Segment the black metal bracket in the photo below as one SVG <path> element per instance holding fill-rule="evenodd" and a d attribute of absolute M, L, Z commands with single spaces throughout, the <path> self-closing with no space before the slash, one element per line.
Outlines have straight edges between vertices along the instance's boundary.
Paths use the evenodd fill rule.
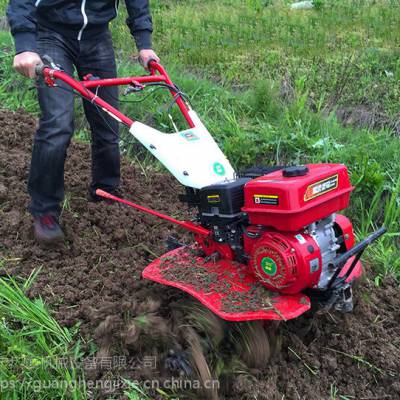
<path fill-rule="evenodd" d="M 336 257 L 332 262 L 332 266 L 337 268 L 325 288 L 317 289 L 308 289 L 304 291 L 312 300 L 316 300 L 326 304 L 328 307 L 332 307 L 338 299 L 347 295 L 344 293 L 349 285 L 346 281 L 353 271 L 364 251 L 366 247 L 383 235 L 386 231 L 386 227 L 382 227 L 377 230 L 358 243 L 350 249 Z M 352 256 L 356 256 L 344 276 L 339 276 L 347 262 Z"/>
<path fill-rule="evenodd" d="M 327 288 L 328 289 L 335 285 L 335 282 L 347 262 L 351 257 L 355 256 L 354 260 L 348 270 L 344 276 L 340 278 L 345 281 L 351 274 L 364 251 L 366 247 L 383 235 L 387 231 L 385 227 L 381 227 L 358 243 L 346 252 L 341 254 L 333 260 L 333 266 L 336 267 L 336 271 L 328 283 Z"/>

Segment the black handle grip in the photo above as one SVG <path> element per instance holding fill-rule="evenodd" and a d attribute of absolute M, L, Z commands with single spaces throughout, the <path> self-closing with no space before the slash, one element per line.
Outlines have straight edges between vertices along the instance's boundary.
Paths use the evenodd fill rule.
<path fill-rule="evenodd" d="M 36 76 L 42 76 L 43 74 L 43 70 L 46 66 L 45 64 L 41 63 L 42 64 L 37 64 L 35 68 L 35 72 Z"/>
<path fill-rule="evenodd" d="M 40 58 L 42 59 L 42 63 L 37 65 L 35 68 L 35 72 L 37 76 L 41 76 L 43 73 L 43 69 L 47 67 L 49 68 L 56 69 L 58 70 L 59 68 L 55 63 L 51 57 L 47 55 L 44 55 Z"/>

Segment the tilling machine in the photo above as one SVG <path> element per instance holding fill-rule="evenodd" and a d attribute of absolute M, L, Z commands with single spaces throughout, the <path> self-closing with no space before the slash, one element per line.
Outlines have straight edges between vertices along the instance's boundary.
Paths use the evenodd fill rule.
<path fill-rule="evenodd" d="M 180 196 L 180 200 L 197 209 L 195 220 L 181 221 L 99 190 L 97 195 L 114 200 L 178 225 L 194 234 L 195 244 L 184 246 L 177 241 L 172 244 L 174 248 L 147 266 L 142 273 L 144 278 L 178 288 L 192 295 L 218 316 L 229 321 L 272 320 L 287 320 L 297 317 L 310 309 L 312 302 L 346 312 L 353 310 L 352 284 L 362 273 L 360 257 L 366 247 L 384 233 L 382 227 L 356 245 L 352 222 L 338 211 L 347 209 L 352 189 L 347 169 L 343 164 L 312 164 L 297 166 L 252 168 L 237 174 L 189 103 L 186 97 L 172 81 L 163 67 L 154 61 L 149 62 L 149 76 L 102 79 L 89 75 L 81 81 L 75 80 L 45 56 L 45 64 L 38 67 L 37 71 L 49 86 L 56 87 L 58 81 L 63 81 L 79 95 L 129 128 L 130 133 L 139 141 L 165 166 L 186 189 L 186 194 Z M 161 86 L 169 90 L 189 126 L 187 130 L 173 132 L 167 134 L 129 118 L 96 95 L 99 87 L 125 84 L 125 94 L 140 92 L 148 87 Z M 256 292 L 261 287 L 270 295 L 267 303 Z M 194 279 L 187 279 L 191 272 Z"/>

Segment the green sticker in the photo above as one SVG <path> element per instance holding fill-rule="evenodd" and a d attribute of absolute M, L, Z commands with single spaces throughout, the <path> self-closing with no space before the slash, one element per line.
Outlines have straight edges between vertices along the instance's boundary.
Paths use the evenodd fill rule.
<path fill-rule="evenodd" d="M 193 130 L 188 130 L 180 133 L 181 136 L 188 141 L 194 141 L 199 140 L 199 137 L 195 135 L 192 131 Z"/>
<path fill-rule="evenodd" d="M 216 174 L 221 176 L 225 175 L 225 170 L 224 166 L 220 163 L 219 162 L 215 162 L 213 166 L 213 169 Z"/>
<path fill-rule="evenodd" d="M 268 275 L 273 276 L 276 274 L 277 270 L 277 266 L 275 262 L 272 258 L 268 257 L 264 257 L 261 261 L 261 267 L 264 273 L 265 273 Z"/>

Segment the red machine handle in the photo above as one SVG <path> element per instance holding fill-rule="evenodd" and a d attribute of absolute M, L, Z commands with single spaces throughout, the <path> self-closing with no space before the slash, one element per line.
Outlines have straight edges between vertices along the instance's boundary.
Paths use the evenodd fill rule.
<path fill-rule="evenodd" d="M 120 198 L 100 189 L 96 189 L 96 195 L 105 198 L 124 204 L 141 211 L 165 220 L 180 226 L 187 230 L 203 236 L 208 236 L 212 233 L 210 231 L 189 221 L 181 221 L 169 216 L 156 211 L 150 209 Z"/>
<path fill-rule="evenodd" d="M 92 92 L 90 89 L 106 86 L 130 85 L 139 83 L 143 84 L 151 82 L 163 82 L 172 87 L 175 86 L 163 66 L 152 59 L 149 63 L 150 75 L 135 77 L 128 77 L 78 81 L 63 71 L 47 56 L 42 56 L 46 63 L 36 66 L 36 75 L 44 77 L 45 81 L 48 86 L 56 86 L 56 79 L 61 80 L 71 87 L 83 97 L 89 101 L 98 105 L 101 109 L 109 114 L 118 121 L 130 127 L 135 121 L 131 119 Z M 194 123 L 189 113 L 189 108 L 182 98 L 178 96 L 176 103 L 191 129 L 195 127 Z M 170 89 L 170 92 L 174 97 L 177 93 Z"/>

